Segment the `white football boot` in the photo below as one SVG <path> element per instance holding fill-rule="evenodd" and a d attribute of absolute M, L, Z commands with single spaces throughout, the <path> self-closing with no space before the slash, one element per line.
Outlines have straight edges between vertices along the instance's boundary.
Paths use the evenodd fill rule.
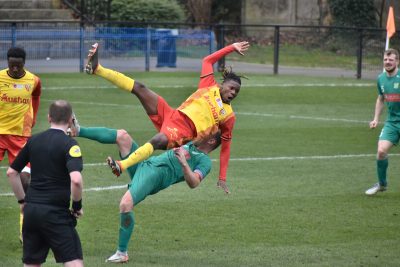
<path fill-rule="evenodd" d="M 378 183 L 377 183 L 372 186 L 372 187 L 365 191 L 366 196 L 367 195 L 371 195 L 369 196 L 377 194 L 378 192 L 382 192 L 387 190 L 386 186 L 383 186 Z"/>
<path fill-rule="evenodd" d="M 127 252 L 121 252 L 118 250 L 117 249 L 116 253 L 111 256 L 107 259 L 106 258 L 106 262 L 117 263 L 124 263 L 128 262 L 129 258 Z"/>

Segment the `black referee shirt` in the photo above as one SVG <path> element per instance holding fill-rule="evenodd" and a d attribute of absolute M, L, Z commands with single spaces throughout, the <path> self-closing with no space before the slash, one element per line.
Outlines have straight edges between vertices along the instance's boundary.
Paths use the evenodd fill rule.
<path fill-rule="evenodd" d="M 43 132 L 32 136 L 11 165 L 12 168 L 20 172 L 29 161 L 31 165 L 31 182 L 25 197 L 26 202 L 52 205 L 69 208 L 71 191 L 70 182 L 71 184 L 69 173 L 75 171 L 82 171 L 83 167 L 81 152 L 77 142 L 72 138 L 65 134 L 65 132 L 59 129 L 53 129 L 51 128 Z"/>

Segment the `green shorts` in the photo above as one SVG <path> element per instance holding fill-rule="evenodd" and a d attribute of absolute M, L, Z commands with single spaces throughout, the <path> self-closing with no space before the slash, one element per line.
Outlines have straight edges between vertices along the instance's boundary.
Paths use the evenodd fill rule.
<path fill-rule="evenodd" d="M 159 167 L 153 166 L 151 162 L 147 161 L 139 163 L 139 165 L 129 187 L 129 190 L 133 199 L 135 206 L 143 200 L 149 195 L 155 194 L 161 190 L 167 188 L 171 184 L 165 184 L 163 179 L 165 175 L 162 172 Z"/>
<path fill-rule="evenodd" d="M 151 162 L 146 160 L 130 167 L 127 170 L 131 178 L 131 183 L 127 186 L 130 192 L 134 202 L 135 206 L 143 200 L 148 196 L 156 193 L 170 186 L 170 184 L 164 179 L 165 175 L 162 168 L 158 165 L 157 167 L 153 166 Z M 134 141 L 131 149 L 131 153 L 135 151 L 139 147 Z"/>
<path fill-rule="evenodd" d="M 386 140 L 391 142 L 392 144 L 397 145 L 399 141 L 400 137 L 400 124 L 398 123 L 389 122 L 385 122 L 384 127 L 383 127 L 379 136 L 379 140 Z"/>

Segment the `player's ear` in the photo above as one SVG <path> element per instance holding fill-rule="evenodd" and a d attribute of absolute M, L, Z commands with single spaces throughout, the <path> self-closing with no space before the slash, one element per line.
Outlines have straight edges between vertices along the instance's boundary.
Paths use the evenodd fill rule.
<path fill-rule="evenodd" d="M 50 124 L 51 122 L 51 118 L 49 114 L 47 115 L 48 121 Z"/>

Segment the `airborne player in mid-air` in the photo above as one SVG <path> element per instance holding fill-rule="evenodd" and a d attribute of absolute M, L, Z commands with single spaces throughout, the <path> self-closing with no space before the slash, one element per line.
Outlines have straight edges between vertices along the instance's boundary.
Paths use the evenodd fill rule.
<path fill-rule="evenodd" d="M 230 193 L 226 183 L 226 177 L 230 154 L 230 146 L 235 119 L 235 115 L 230 102 L 239 94 L 241 86 L 241 78 L 230 70 L 225 70 L 223 74 L 223 82 L 219 86 L 214 77 L 213 64 L 226 55 L 235 51 L 242 55 L 249 47 L 249 42 L 237 42 L 213 53 L 203 59 L 201 74 L 198 90 L 194 93 L 176 109 L 171 108 L 163 98 L 142 84 L 118 72 L 102 67 L 98 62 L 98 43 L 94 44 L 90 50 L 85 72 L 103 77 L 117 86 L 137 96 L 154 125 L 159 132 L 146 143 L 124 160 L 116 161 L 109 156 L 107 160 L 114 174 L 118 176 L 128 168 L 150 157 L 154 150 L 164 150 L 177 147 L 190 141 L 203 138 L 221 131 L 222 142 L 220 156 L 220 171 L 218 184 L 226 193 Z"/>

